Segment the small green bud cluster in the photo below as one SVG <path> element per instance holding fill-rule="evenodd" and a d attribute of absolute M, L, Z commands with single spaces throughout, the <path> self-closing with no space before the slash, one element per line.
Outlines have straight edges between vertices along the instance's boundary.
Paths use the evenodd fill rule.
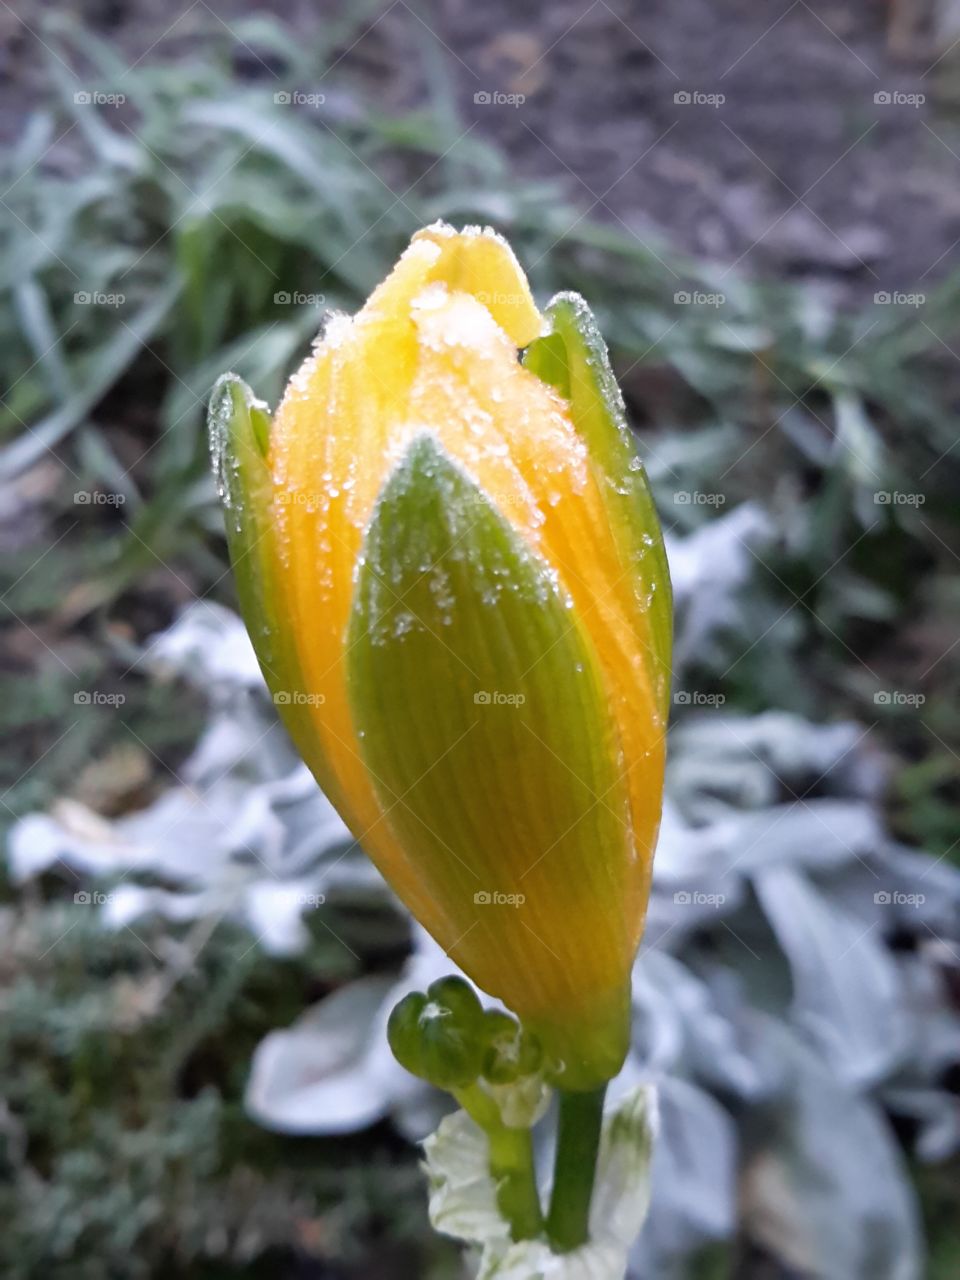
<path fill-rule="evenodd" d="M 405 1069 L 439 1088 L 450 1091 L 468 1088 L 481 1077 L 491 1085 L 506 1085 L 539 1072 L 542 1056 L 539 1041 L 506 1012 L 485 1010 L 472 987 L 461 977 L 449 976 L 433 982 L 425 992 L 413 992 L 404 997 L 392 1011 L 387 1030 L 391 1051 Z"/>
<path fill-rule="evenodd" d="M 521 1078 L 539 1073 L 542 1062 L 542 1052 L 540 1043 L 536 1036 L 522 1028 L 518 1021 L 509 1014 L 489 1009 L 485 1015 L 484 1033 L 486 1040 L 482 1073 L 487 1082 L 496 1085 L 512 1084 Z"/>
<path fill-rule="evenodd" d="M 462 978 L 449 976 L 432 983 L 425 992 L 411 992 L 399 1002 L 390 1015 L 387 1031 L 390 1047 L 399 1063 L 413 1074 L 445 1090 L 467 1087 L 476 1080 L 482 1065 L 482 1030 L 484 1010 L 472 987 Z"/>

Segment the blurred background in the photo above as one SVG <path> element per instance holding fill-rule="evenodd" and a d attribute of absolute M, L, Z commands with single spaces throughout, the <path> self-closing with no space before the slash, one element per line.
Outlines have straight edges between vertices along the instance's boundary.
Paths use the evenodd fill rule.
<path fill-rule="evenodd" d="M 0 866 L 0 1275 L 16 1280 L 452 1280 L 467 1273 L 454 1245 L 430 1234 L 416 1147 L 444 1104 L 388 1060 L 382 1023 L 399 992 L 450 966 L 399 908 L 291 754 L 239 626 L 206 448 L 203 407 L 216 375 L 231 367 L 273 405 L 329 310 L 354 310 L 423 223 L 490 223 L 509 237 L 542 302 L 559 287 L 586 294 L 610 342 L 668 537 L 677 604 L 674 712 L 666 807 L 647 937 L 636 969 L 634 1050 L 624 1078 L 656 1080 L 663 1105 L 651 1215 L 632 1260 L 632 1280 L 947 1280 L 960 1274 L 960 501 L 960 7 L 955 0 L 557 0 L 537 2 L 173 0 L 0 1 L 0 548 L 2 552 Z"/>

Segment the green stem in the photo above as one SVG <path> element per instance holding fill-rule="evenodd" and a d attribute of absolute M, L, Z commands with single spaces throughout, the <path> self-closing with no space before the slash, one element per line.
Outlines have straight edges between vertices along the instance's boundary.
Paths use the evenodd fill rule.
<path fill-rule="evenodd" d="M 531 1131 L 525 1128 L 511 1128 L 503 1124 L 497 1103 L 476 1084 L 453 1091 L 458 1102 L 487 1134 L 490 1154 L 490 1171 L 497 1184 L 497 1203 L 506 1220 L 510 1223 L 512 1239 L 516 1240 L 533 1239 L 540 1235 L 543 1229 L 542 1211 L 536 1182 Z"/>
<path fill-rule="evenodd" d="M 504 1126 L 499 1130 L 490 1133 L 490 1169 L 497 1183 L 497 1201 L 499 1208 L 511 1225 L 511 1234 L 514 1240 L 535 1239 L 543 1230 L 542 1210 L 536 1183 L 531 1134 L 530 1129 L 512 1129 Z"/>
<path fill-rule="evenodd" d="M 559 1107 L 558 1130 L 553 1185 L 547 1223 L 547 1233 L 555 1252 L 568 1252 L 586 1243 L 589 1237 L 589 1216 L 600 1137 L 606 1084 L 588 1092 L 569 1092 L 558 1090 Z"/>

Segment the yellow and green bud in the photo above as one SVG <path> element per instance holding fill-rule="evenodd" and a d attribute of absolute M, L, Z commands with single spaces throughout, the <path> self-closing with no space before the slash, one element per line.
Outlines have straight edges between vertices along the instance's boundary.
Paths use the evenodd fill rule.
<path fill-rule="evenodd" d="M 435 226 L 420 232 L 356 317 L 336 316 L 289 386 L 272 422 L 239 380 L 228 375 L 216 388 L 210 418 L 240 602 L 264 675 L 300 753 L 356 837 L 409 908 L 472 981 L 508 1006 L 543 1053 L 547 1078 L 567 1089 L 591 1089 L 618 1072 L 628 1044 L 629 974 L 643 928 L 661 805 L 671 637 L 670 585 L 658 522 L 599 330 L 581 297 L 561 293 L 540 315 L 510 247 L 493 232 Z"/>

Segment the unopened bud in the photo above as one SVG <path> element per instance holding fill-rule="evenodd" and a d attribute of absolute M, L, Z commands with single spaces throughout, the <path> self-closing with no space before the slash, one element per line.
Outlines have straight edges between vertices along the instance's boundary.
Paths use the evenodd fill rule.
<path fill-rule="evenodd" d="M 535 1074 L 540 1069 L 542 1058 L 541 1046 L 536 1036 L 524 1030 L 514 1018 L 505 1013 L 490 1010 L 486 1013 L 484 1028 L 486 1046 L 483 1059 L 483 1075 L 492 1084 L 510 1084 L 522 1077 Z"/>
<path fill-rule="evenodd" d="M 398 1061 L 407 1070 L 437 1087 L 446 1090 L 466 1087 L 474 1082 L 480 1073 L 483 1053 L 483 1008 L 473 989 L 463 979 L 451 976 L 432 983 L 426 993 L 414 992 L 403 998 L 390 1014 L 387 1031 L 390 1047 Z"/>

